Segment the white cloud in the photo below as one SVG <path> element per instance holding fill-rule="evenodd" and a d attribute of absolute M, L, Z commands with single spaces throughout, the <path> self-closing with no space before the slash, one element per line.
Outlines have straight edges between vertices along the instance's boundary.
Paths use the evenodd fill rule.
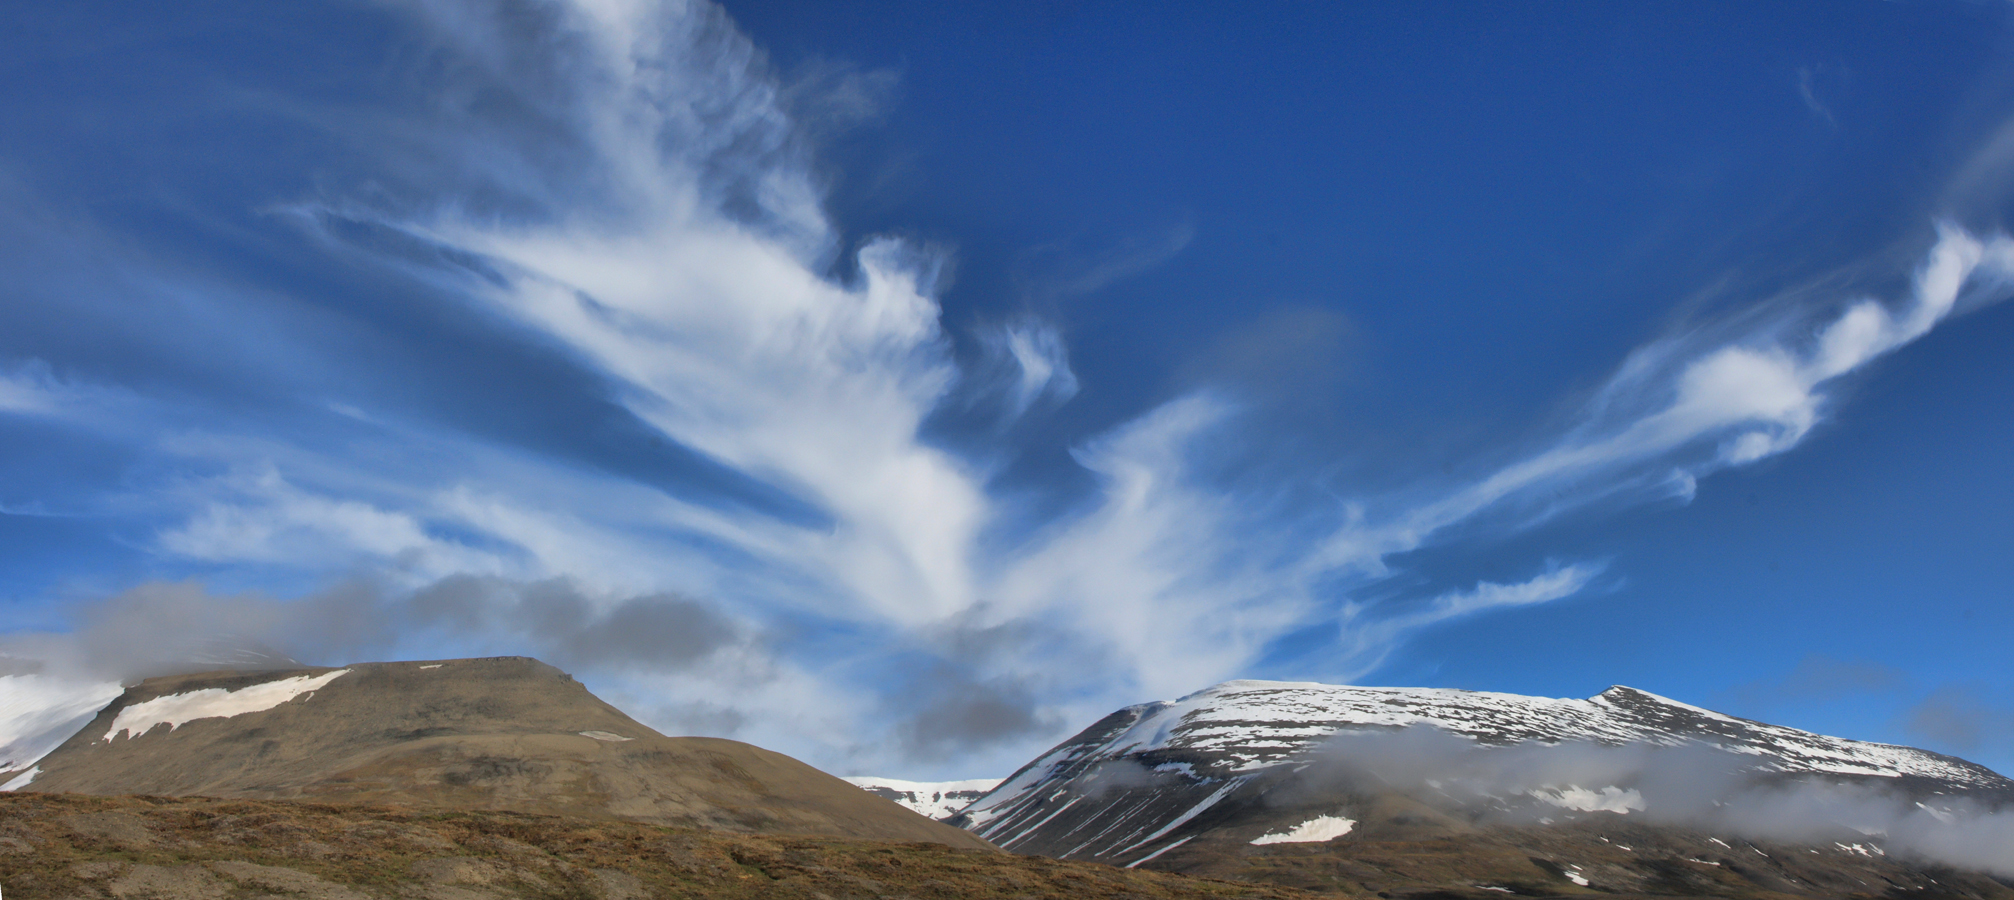
<path fill-rule="evenodd" d="M 0 412 L 32 415 L 47 414 L 60 406 L 46 386 L 34 380 L 10 374 L 0 374 Z"/>
<path fill-rule="evenodd" d="M 1952 312 L 1965 290 L 1974 289 L 1986 303 L 2005 298 L 2014 272 L 2014 242 L 2001 235 L 1984 241 L 1947 224 L 1917 272 L 1911 293 L 1896 312 L 1873 300 L 1857 300 L 1803 332 L 1798 319 L 1764 321 L 1746 331 L 1713 339 L 1692 335 L 1660 340 L 1637 350 L 1558 440 L 1468 486 L 1374 521 L 1354 523 L 1334 533 L 1315 561 L 1316 567 L 1376 569 L 1384 556 L 1422 546 L 1443 530 L 1504 506 L 1524 504 L 1547 516 L 1645 480 L 1644 468 L 1656 472 L 1650 481 L 1681 496 L 1690 496 L 1699 477 L 1782 453 L 1800 443 L 1826 415 L 1828 384 L 1919 338 Z M 1816 334 L 1813 340 L 1796 340 L 1799 333 Z M 1800 307 L 1789 316 L 1810 315 Z"/>
<path fill-rule="evenodd" d="M 1474 589 L 1444 593 L 1412 611 L 1392 614 L 1358 602 L 1347 605 L 1341 626 L 1339 658 L 1346 667 L 1344 678 L 1353 680 L 1371 672 L 1411 634 L 1443 622 L 1494 609 L 1516 608 L 1559 600 L 1579 593 L 1605 568 L 1601 564 L 1583 563 L 1553 568 L 1527 581 L 1509 584 L 1481 582 Z"/>
<path fill-rule="evenodd" d="M 426 580 L 457 572 L 497 573 L 518 568 L 509 561 L 430 534 L 426 522 L 410 512 L 384 509 L 356 499 L 338 499 L 298 488 L 271 469 L 217 480 L 200 489 L 208 495 L 227 491 L 235 500 L 212 499 L 179 525 L 164 530 L 157 538 L 161 550 L 210 562 L 271 563 L 312 568 L 339 569 L 362 560 L 382 560 Z"/>
<path fill-rule="evenodd" d="M 99 385 L 83 383 L 57 375 L 47 363 L 38 359 L 28 359 L 9 366 L 0 366 L 0 415 L 14 415 L 67 420 L 83 424 L 100 418 L 117 407 L 129 405 L 129 399 L 123 392 Z"/>
<path fill-rule="evenodd" d="M 1077 460 L 1099 477 L 1101 489 L 1091 508 L 1043 533 L 1025 553 L 1000 561 L 998 585 L 986 593 L 994 602 L 980 613 L 984 625 L 1026 617 L 1069 624 L 1139 696 L 1178 695 L 1250 662 L 1263 645 L 1309 612 L 1310 602 L 1301 585 L 1282 577 L 1261 532 L 1266 523 L 1240 513 L 1239 499 L 1207 486 L 1191 469 L 1196 445 L 1232 422 L 1232 409 L 1214 398 L 1199 394 L 1163 406 L 1078 451 Z M 1053 661 L 1031 658 L 1020 664 L 1036 672 Z"/>
<path fill-rule="evenodd" d="M 1032 320 L 1008 326 L 985 337 L 1012 361 L 1019 374 L 1013 383 L 1009 405 L 1012 418 L 1024 415 L 1040 400 L 1062 403 L 1077 393 L 1079 385 L 1069 363 L 1067 349 L 1060 335 L 1052 325 Z"/>
<path fill-rule="evenodd" d="M 836 523 L 829 533 L 796 535 L 771 563 L 791 567 L 862 613 L 917 625 L 953 614 L 973 602 L 970 548 L 985 519 L 984 473 L 921 440 L 919 428 L 956 377 L 930 292 L 939 261 L 929 253 L 887 239 L 868 244 L 857 254 L 858 280 L 836 284 L 813 269 L 830 239 L 809 168 L 792 155 L 736 160 L 760 186 L 755 220 L 705 204 L 697 170 L 720 165 L 715 151 L 742 133 L 766 134 L 782 120 L 774 88 L 751 67 L 752 50 L 738 35 L 716 33 L 712 8 L 640 3 L 581 5 L 570 19 L 595 52 L 577 59 L 575 108 L 607 189 L 541 223 L 501 223 L 445 213 L 432 221 L 393 224 L 484 257 L 516 275 L 482 299 L 561 342 L 625 386 L 627 405 L 666 436 L 814 504 Z M 725 125 L 701 121 L 700 113 L 724 105 L 734 113 Z"/>

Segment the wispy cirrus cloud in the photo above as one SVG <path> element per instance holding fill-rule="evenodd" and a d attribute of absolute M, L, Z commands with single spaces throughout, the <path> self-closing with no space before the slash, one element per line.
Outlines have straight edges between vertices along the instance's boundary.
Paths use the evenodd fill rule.
<path fill-rule="evenodd" d="M 984 330 L 979 336 L 995 366 L 1012 372 L 1002 378 L 1006 400 L 1005 418 L 1009 421 L 1021 418 L 1040 402 L 1059 404 L 1068 400 L 1079 391 L 1079 384 L 1070 366 L 1067 349 L 1060 333 L 1052 324 L 1032 319 Z"/>
<path fill-rule="evenodd" d="M 1111 242 L 1097 245 L 1058 241 L 1032 248 L 1024 254 L 1021 264 L 1024 289 L 1043 300 L 1061 300 L 1091 295 L 1107 287 L 1160 267 L 1176 257 L 1193 242 L 1196 236 L 1196 226 L 1188 220 L 1178 220 L 1156 228 L 1140 229 Z"/>
<path fill-rule="evenodd" d="M 1349 663 L 1344 677 L 1352 679 L 1374 672 L 1390 653 L 1399 648 L 1409 635 L 1443 622 L 1494 610 L 1510 609 L 1560 600 L 1581 593 L 1606 567 L 1595 562 L 1553 567 L 1527 581 L 1512 583 L 1479 582 L 1474 588 L 1443 593 L 1402 612 L 1393 613 L 1373 603 L 1346 602 L 1340 627 L 1342 656 Z"/>
<path fill-rule="evenodd" d="M 118 388 L 63 377 L 43 360 L 31 358 L 0 366 L 0 414 L 53 420 L 85 427 L 108 427 L 118 415 L 128 412 L 136 406 L 137 398 Z"/>
<path fill-rule="evenodd" d="M 1382 518 L 1338 530 L 1309 564 L 1316 569 L 1343 567 L 1376 571 L 1388 555 L 1417 548 L 1443 530 L 1500 510 L 1528 522 L 1619 492 L 1663 491 L 1689 497 L 1698 479 L 1727 468 L 1751 464 L 1797 447 L 1830 412 L 1829 388 L 1879 358 L 1922 337 L 1966 302 L 1974 306 L 2004 300 L 2014 286 L 2014 242 L 2002 235 L 1984 239 L 1945 224 L 1914 274 L 1908 295 L 1892 305 L 1872 298 L 1798 303 L 1753 316 L 1660 339 L 1635 350 L 1553 441 L 1469 484 Z"/>
<path fill-rule="evenodd" d="M 18 414 L 43 415 L 56 411 L 61 406 L 58 392 L 51 389 L 45 376 L 38 372 L 30 371 L 0 375 L 0 411 Z"/>

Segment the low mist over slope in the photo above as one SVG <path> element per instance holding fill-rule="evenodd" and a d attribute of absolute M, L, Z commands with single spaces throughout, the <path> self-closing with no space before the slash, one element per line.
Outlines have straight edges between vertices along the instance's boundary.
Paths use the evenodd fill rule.
<path fill-rule="evenodd" d="M 883 840 L 922 840 L 985 850 L 989 844 L 967 833 L 924 818 L 788 757 L 728 739 L 664 737 L 595 697 L 568 675 L 535 659 L 510 657 L 453 661 L 382 663 L 258 673 L 210 673 L 149 679 L 128 690 L 37 765 L 21 789 L 33 791 L 308 800 L 464 810 L 510 810 L 738 831 L 842 835 Z"/>

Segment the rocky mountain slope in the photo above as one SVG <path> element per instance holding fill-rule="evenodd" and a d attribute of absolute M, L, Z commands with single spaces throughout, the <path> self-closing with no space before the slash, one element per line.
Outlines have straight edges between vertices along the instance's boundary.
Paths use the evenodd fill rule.
<path fill-rule="evenodd" d="M 1916 749 L 1840 739 L 1734 718 L 1622 686 L 1584 700 L 1432 689 L 1366 688 L 1237 680 L 1180 699 L 1121 709 L 1041 756 L 952 819 L 1012 851 L 1236 877 L 1299 872 L 1280 883 L 1358 890 L 1470 889 L 1511 881 L 1552 892 L 1580 888 L 1741 896 L 1736 888 L 1707 883 L 1740 870 L 1742 890 L 1799 892 L 1815 883 L 1931 886 L 1938 867 L 1890 848 L 1876 826 L 1856 830 L 1854 816 L 1876 812 L 1926 822 L 2014 801 L 2014 782 L 1970 762 Z M 1790 817 L 1800 805 L 1824 807 L 1769 834 L 1784 840 L 1749 840 L 1767 816 Z M 1317 878 L 1291 860 L 1328 858 Z"/>
<path fill-rule="evenodd" d="M 941 821 L 951 818 L 972 802 L 987 794 L 1000 784 L 1001 779 L 976 779 L 939 782 L 917 782 L 867 776 L 850 776 L 843 779 L 877 796 L 888 799 L 929 818 Z"/>
<path fill-rule="evenodd" d="M 1269 885 L 1241 884 L 913 842 L 744 834 L 505 812 L 457 812 L 269 801 L 100 797 L 25 793 L 0 796 L 0 885 L 8 900 L 596 900 L 861 900 L 881 897 L 920 900 L 1013 900 L 1036 897 L 1081 900 L 1304 900 L 1314 895 Z"/>
<path fill-rule="evenodd" d="M 927 841 L 976 849 L 992 849 L 982 838 L 924 818 L 791 758 L 732 740 L 664 737 L 596 698 L 569 676 L 534 659 L 512 658 L 386 663 L 250 673 L 222 672 L 149 679 L 127 690 L 17 781 L 22 791 L 303 800 L 461 810 L 507 810 L 746 832 L 841 835 L 867 839 Z"/>

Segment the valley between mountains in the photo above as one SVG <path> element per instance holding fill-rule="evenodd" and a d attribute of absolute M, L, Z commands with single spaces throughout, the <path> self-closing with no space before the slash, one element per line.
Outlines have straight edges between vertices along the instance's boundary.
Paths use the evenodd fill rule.
<path fill-rule="evenodd" d="M 1735 718 L 1621 686 L 1582 701 L 1461 691 L 1242 681 L 1116 711 L 1001 780 L 935 783 L 830 775 L 790 758 L 733 740 L 663 736 L 595 697 L 565 673 L 527 657 L 200 672 L 144 680 L 105 700 L 103 685 L 66 694 L 21 675 L 0 676 L 0 781 L 0 889 L 10 898 L 362 900 L 366 898 L 645 897 L 1384 897 L 1614 896 L 2014 898 L 2014 781 L 1967 761 L 1906 747 L 1843 740 Z"/>

